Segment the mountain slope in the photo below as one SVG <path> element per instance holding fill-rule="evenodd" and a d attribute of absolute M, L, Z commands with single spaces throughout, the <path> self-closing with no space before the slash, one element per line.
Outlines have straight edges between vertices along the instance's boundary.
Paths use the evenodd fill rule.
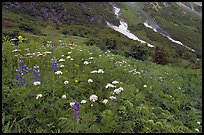
<path fill-rule="evenodd" d="M 178 45 L 175 44 L 168 41 L 170 39 L 166 38 L 166 40 L 162 35 L 154 33 L 153 31 L 147 30 L 149 28 L 142 27 L 143 23 L 147 20 L 150 19 L 155 22 L 156 20 L 157 25 L 164 29 L 166 31 L 171 35 L 173 39 L 181 41 L 183 44 L 196 50 L 196 54 L 201 58 L 202 54 L 202 17 L 194 15 L 189 12 L 185 12 L 182 8 L 177 5 L 177 3 L 169 2 L 148 2 L 141 4 L 136 2 L 136 4 L 134 1 L 133 8 L 130 4 L 128 4 L 132 2 L 129 2 L 125 3 L 115 3 L 122 8 L 122 15 L 130 24 L 129 28 L 132 31 L 141 38 L 143 38 L 142 37 L 148 41 L 153 44 L 160 44 L 167 45 L 171 47 L 177 48 Z M 145 32 L 143 31 L 149 31 L 147 32 L 143 33 Z"/>
<path fill-rule="evenodd" d="M 105 19 L 117 23 L 117 21 L 114 17 L 114 14 L 110 11 L 112 11 L 112 7 L 107 3 L 100 2 L 96 3 L 90 2 L 64 2 L 66 3 L 50 2 L 6 2 L 4 4 L 3 2 L 3 7 L 12 10 L 10 11 L 20 12 L 37 18 L 42 20 L 51 20 L 58 24 L 59 25 L 63 23 L 68 24 L 99 24 L 97 25 L 105 24 Z"/>
<path fill-rule="evenodd" d="M 103 20 L 107 20 L 117 25 L 118 21 L 108 3 L 3 3 L 2 15 L 2 133 L 77 133 L 79 132 L 96 133 L 195 133 L 202 132 L 202 74 L 201 61 L 193 54 L 184 50 L 180 47 L 176 47 L 176 51 L 167 46 L 156 46 L 156 48 L 149 48 L 109 28 L 103 24 Z M 154 36 L 150 29 L 146 29 L 142 24 L 139 31 L 148 32 L 150 37 Z M 66 7 L 68 20 L 62 18 Z M 16 42 L 12 38 L 17 38 L 20 40 Z M 132 10 L 126 6 L 128 12 Z M 59 17 L 55 14 L 63 13 Z M 38 9 L 43 9 L 44 14 Z M 21 42 L 22 38 L 26 39 Z"/>

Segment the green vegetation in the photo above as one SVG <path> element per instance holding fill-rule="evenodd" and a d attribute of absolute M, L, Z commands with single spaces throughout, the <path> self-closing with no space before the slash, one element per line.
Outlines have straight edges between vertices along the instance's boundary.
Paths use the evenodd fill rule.
<path fill-rule="evenodd" d="M 59 37 L 55 39 L 60 39 L 66 44 L 63 48 L 59 43 L 55 43 L 55 47 L 43 47 L 46 40 L 42 38 L 38 40 L 29 39 L 26 43 L 20 43 L 16 46 L 8 42 L 3 42 L 2 69 L 2 86 L 3 90 L 2 101 L 2 131 L 15 133 L 18 132 L 48 132 L 52 133 L 77 132 L 164 132 L 195 132 L 196 127 L 201 133 L 203 128 L 196 122 L 201 121 L 201 91 L 201 70 L 194 70 L 164 66 L 160 66 L 147 61 L 143 62 L 132 58 L 128 59 L 122 56 L 107 52 L 103 54 L 100 49 L 95 46 L 87 46 L 83 44 L 76 43 L 76 46 L 70 47 L 64 40 L 68 38 Z M 39 65 L 41 83 L 38 87 L 33 85 L 34 79 L 32 69 L 25 75 L 26 84 L 21 85 L 16 85 L 17 81 L 15 77 L 17 74 L 16 69 L 19 69 L 19 62 L 20 58 L 28 68 L 33 68 L 34 65 Z M 80 119 L 77 124 L 73 118 L 73 108 L 68 103 L 78 101 L 80 104 Z M 115 86 L 125 89 L 121 93 L 113 95 L 114 88 L 105 88 L 106 84 L 110 83 L 115 80 L 122 82 Z M 62 71 L 62 75 L 57 75 L 52 70 L 51 63 L 54 56 L 57 60 L 58 64 L 58 70 Z M 89 100 L 90 96 L 94 94 L 98 96 L 98 102 L 93 102 Z M 106 73 L 102 74 L 91 74 L 91 71 L 101 69 Z M 26 56 L 27 52 L 37 54 L 41 53 L 43 55 L 33 55 L 33 57 Z M 112 95 L 117 97 L 117 102 L 108 98 Z M 37 94 L 42 94 L 42 98 L 36 99 Z M 108 99 L 108 103 L 102 104 L 103 99 Z M 90 77 L 93 81 L 93 83 L 86 82 Z M 52 52 L 52 54 L 45 54 L 46 50 Z M 85 61 L 92 62 L 88 65 L 84 64 Z M 70 82 L 67 85 L 63 83 L 66 80 Z M 17 52 L 13 52 L 14 49 L 22 50 Z M 82 100 L 86 100 L 85 104 L 80 103 Z M 61 98 L 65 93 L 66 99 Z M 59 59 L 64 59 L 65 61 L 59 62 Z"/>
<path fill-rule="evenodd" d="M 158 23 L 161 27 L 168 31 L 169 34 L 172 35 L 173 38 L 180 41 L 185 45 L 190 47 L 197 51 L 198 56 L 199 55 L 202 55 L 202 51 L 201 53 L 202 47 L 202 18 L 199 17 L 192 14 L 186 13 L 184 13 L 182 9 L 174 5 L 166 7 L 161 6 L 163 7 L 157 12 L 153 9 L 151 8 L 144 7 L 144 10 L 148 12 Z"/>
<path fill-rule="evenodd" d="M 79 132 L 104 133 L 125 133 L 129 132 L 138 133 L 193 133 L 202 132 L 202 79 L 201 60 L 197 60 L 197 56 L 193 53 L 177 45 L 170 44 L 166 39 L 146 28 L 140 23 L 131 26 L 131 29 L 142 34 L 153 43 L 157 44 L 155 48 L 150 48 L 145 45 L 129 39 L 125 36 L 109 28 L 102 25 L 83 24 L 61 24 L 59 25 L 51 20 L 45 21 L 34 16 L 29 16 L 26 11 L 17 11 L 3 7 L 2 10 L 2 116 L 2 133 L 75 133 Z M 104 11 L 97 10 L 95 3 L 85 3 L 94 8 L 96 15 Z M 80 15 L 82 12 L 77 10 L 74 4 L 63 5 L 74 9 L 72 10 Z M 14 43 L 11 39 L 19 37 L 27 38 L 21 42 Z M 59 72 L 54 72 L 53 59 L 55 58 L 58 65 L 57 70 Z M 95 94 L 98 98 L 94 103 L 90 97 Z M 80 107 L 72 106 L 72 103 L 77 101 Z M 114 87 L 107 88 L 108 83 L 113 83 Z M 111 14 L 105 15 L 107 18 L 111 19 Z M 90 73 L 96 70 L 101 73 Z M 118 81 L 118 84 L 114 84 L 113 81 Z M 109 11 L 108 6 L 105 10 Z"/>
<path fill-rule="evenodd" d="M 121 17 L 125 19 L 126 20 L 128 20 L 128 25 L 138 25 L 136 24 L 140 23 L 144 22 L 144 20 L 140 12 L 142 11 L 139 11 L 125 3 L 116 3 L 121 9 Z"/>

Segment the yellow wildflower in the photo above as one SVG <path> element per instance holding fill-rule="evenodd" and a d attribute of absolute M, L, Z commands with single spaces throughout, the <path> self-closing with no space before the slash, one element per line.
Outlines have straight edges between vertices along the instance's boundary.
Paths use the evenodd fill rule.
<path fill-rule="evenodd" d="M 22 42 L 22 36 L 18 36 L 19 43 L 20 42 Z"/>
<path fill-rule="evenodd" d="M 77 83 L 80 81 L 76 80 L 74 81 Z"/>
<path fill-rule="evenodd" d="M 77 64 L 74 65 L 77 67 L 79 67 L 79 65 Z"/>

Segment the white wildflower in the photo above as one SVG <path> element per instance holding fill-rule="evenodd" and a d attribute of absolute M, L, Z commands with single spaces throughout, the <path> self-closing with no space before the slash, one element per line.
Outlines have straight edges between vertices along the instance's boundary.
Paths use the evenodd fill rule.
<path fill-rule="evenodd" d="M 70 105 L 72 108 L 75 104 L 75 102 L 70 102 Z"/>
<path fill-rule="evenodd" d="M 84 64 L 87 65 L 90 63 L 88 61 L 84 61 Z"/>
<path fill-rule="evenodd" d="M 81 104 L 85 104 L 86 102 L 86 100 L 82 100 L 81 103 Z"/>
<path fill-rule="evenodd" d="M 63 95 L 62 98 L 65 99 L 66 99 L 66 95 Z"/>
<path fill-rule="evenodd" d="M 59 61 L 60 62 L 64 62 L 65 60 L 61 58 Z"/>
<path fill-rule="evenodd" d="M 98 56 L 101 57 L 101 55 Z"/>
<path fill-rule="evenodd" d="M 95 58 L 93 57 L 88 58 L 91 60 Z"/>
<path fill-rule="evenodd" d="M 94 81 L 92 79 L 88 79 L 88 83 L 92 83 Z"/>
<path fill-rule="evenodd" d="M 101 102 L 105 104 L 109 101 L 106 99 L 105 99 Z"/>
<path fill-rule="evenodd" d="M 41 95 L 43 94 L 38 94 L 36 98 L 37 99 L 43 96 Z"/>
<path fill-rule="evenodd" d="M 98 73 L 104 73 L 104 72 L 101 68 L 100 70 L 99 68 Z"/>
<path fill-rule="evenodd" d="M 41 84 L 41 82 L 39 81 L 35 81 L 33 84 L 36 86 Z"/>
<path fill-rule="evenodd" d="M 145 88 L 148 86 L 146 85 L 142 86 Z"/>
<path fill-rule="evenodd" d="M 70 82 L 66 80 L 65 82 L 64 80 L 64 84 L 68 84 Z"/>
<path fill-rule="evenodd" d="M 94 102 L 98 100 L 98 96 L 94 95 L 91 95 L 90 97 L 90 101 L 93 101 Z"/>
<path fill-rule="evenodd" d="M 42 56 L 44 55 L 40 53 L 39 54 L 38 52 L 37 57 Z"/>
<path fill-rule="evenodd" d="M 196 128 L 195 131 L 199 132 L 199 129 Z"/>
<path fill-rule="evenodd" d="M 60 55 L 63 57 L 64 57 L 64 55 Z"/>
<path fill-rule="evenodd" d="M 89 105 L 92 106 L 93 106 L 93 104 Z"/>
<path fill-rule="evenodd" d="M 11 52 L 18 52 L 20 50 L 16 49 Z"/>
<path fill-rule="evenodd" d="M 136 71 L 135 74 L 142 74 L 140 72 Z"/>
<path fill-rule="evenodd" d="M 68 54 L 71 54 L 73 52 L 68 52 Z"/>
<path fill-rule="evenodd" d="M 27 53 L 26 56 L 32 56 L 32 54 L 31 53 Z"/>
<path fill-rule="evenodd" d="M 69 56 L 67 56 L 67 59 L 72 58 Z"/>
<path fill-rule="evenodd" d="M 117 94 L 121 93 L 121 90 L 120 89 L 116 89 L 113 91 Z"/>
<path fill-rule="evenodd" d="M 201 124 L 199 121 L 196 123 L 200 125 Z"/>
<path fill-rule="evenodd" d="M 52 52 L 44 52 L 47 54 L 52 54 Z"/>
<path fill-rule="evenodd" d="M 118 84 L 119 82 L 115 80 L 115 81 L 112 82 L 112 84 Z"/>
<path fill-rule="evenodd" d="M 62 74 L 62 72 L 60 71 L 56 71 L 55 74 Z"/>
<path fill-rule="evenodd" d="M 116 100 L 117 98 L 114 96 L 113 96 L 108 97 L 112 100 Z"/>
<path fill-rule="evenodd" d="M 106 90 L 108 88 L 114 88 L 117 87 L 109 83 L 105 86 Z"/>
<path fill-rule="evenodd" d="M 69 59 L 73 61 L 74 59 L 73 58 Z"/>
<path fill-rule="evenodd" d="M 92 71 L 90 72 L 92 73 L 98 73 L 98 71 L 96 70 Z"/>
<path fill-rule="evenodd" d="M 60 65 L 61 68 L 65 66 L 64 65 Z"/>
<path fill-rule="evenodd" d="M 121 93 L 124 89 L 122 87 L 118 87 L 120 88 L 114 90 L 115 93 L 117 94 Z"/>

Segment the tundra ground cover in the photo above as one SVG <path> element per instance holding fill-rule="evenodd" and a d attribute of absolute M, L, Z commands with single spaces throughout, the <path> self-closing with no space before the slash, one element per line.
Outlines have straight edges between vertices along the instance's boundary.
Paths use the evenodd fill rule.
<path fill-rule="evenodd" d="M 202 102 L 201 101 L 202 95 L 201 84 L 202 69 L 196 70 L 158 65 L 148 61 L 141 61 L 130 58 L 126 58 L 120 55 L 116 55 L 109 51 L 104 52 L 94 45 L 92 46 L 87 46 L 77 40 L 75 45 L 70 45 L 62 38 L 54 40 L 62 40 L 53 44 L 50 41 L 36 40 L 30 38 L 27 42 L 23 42 L 16 46 L 10 42 L 4 41 L 2 45 L 2 132 L 46 132 L 50 133 L 85 132 L 109 132 L 113 133 L 126 132 L 174 132 L 178 133 L 182 132 L 186 133 L 191 132 L 202 132 L 201 119 Z M 19 74 L 16 70 L 22 71 L 20 75 L 20 79 L 25 79 L 23 83 L 18 85 L 19 79 Z"/>

